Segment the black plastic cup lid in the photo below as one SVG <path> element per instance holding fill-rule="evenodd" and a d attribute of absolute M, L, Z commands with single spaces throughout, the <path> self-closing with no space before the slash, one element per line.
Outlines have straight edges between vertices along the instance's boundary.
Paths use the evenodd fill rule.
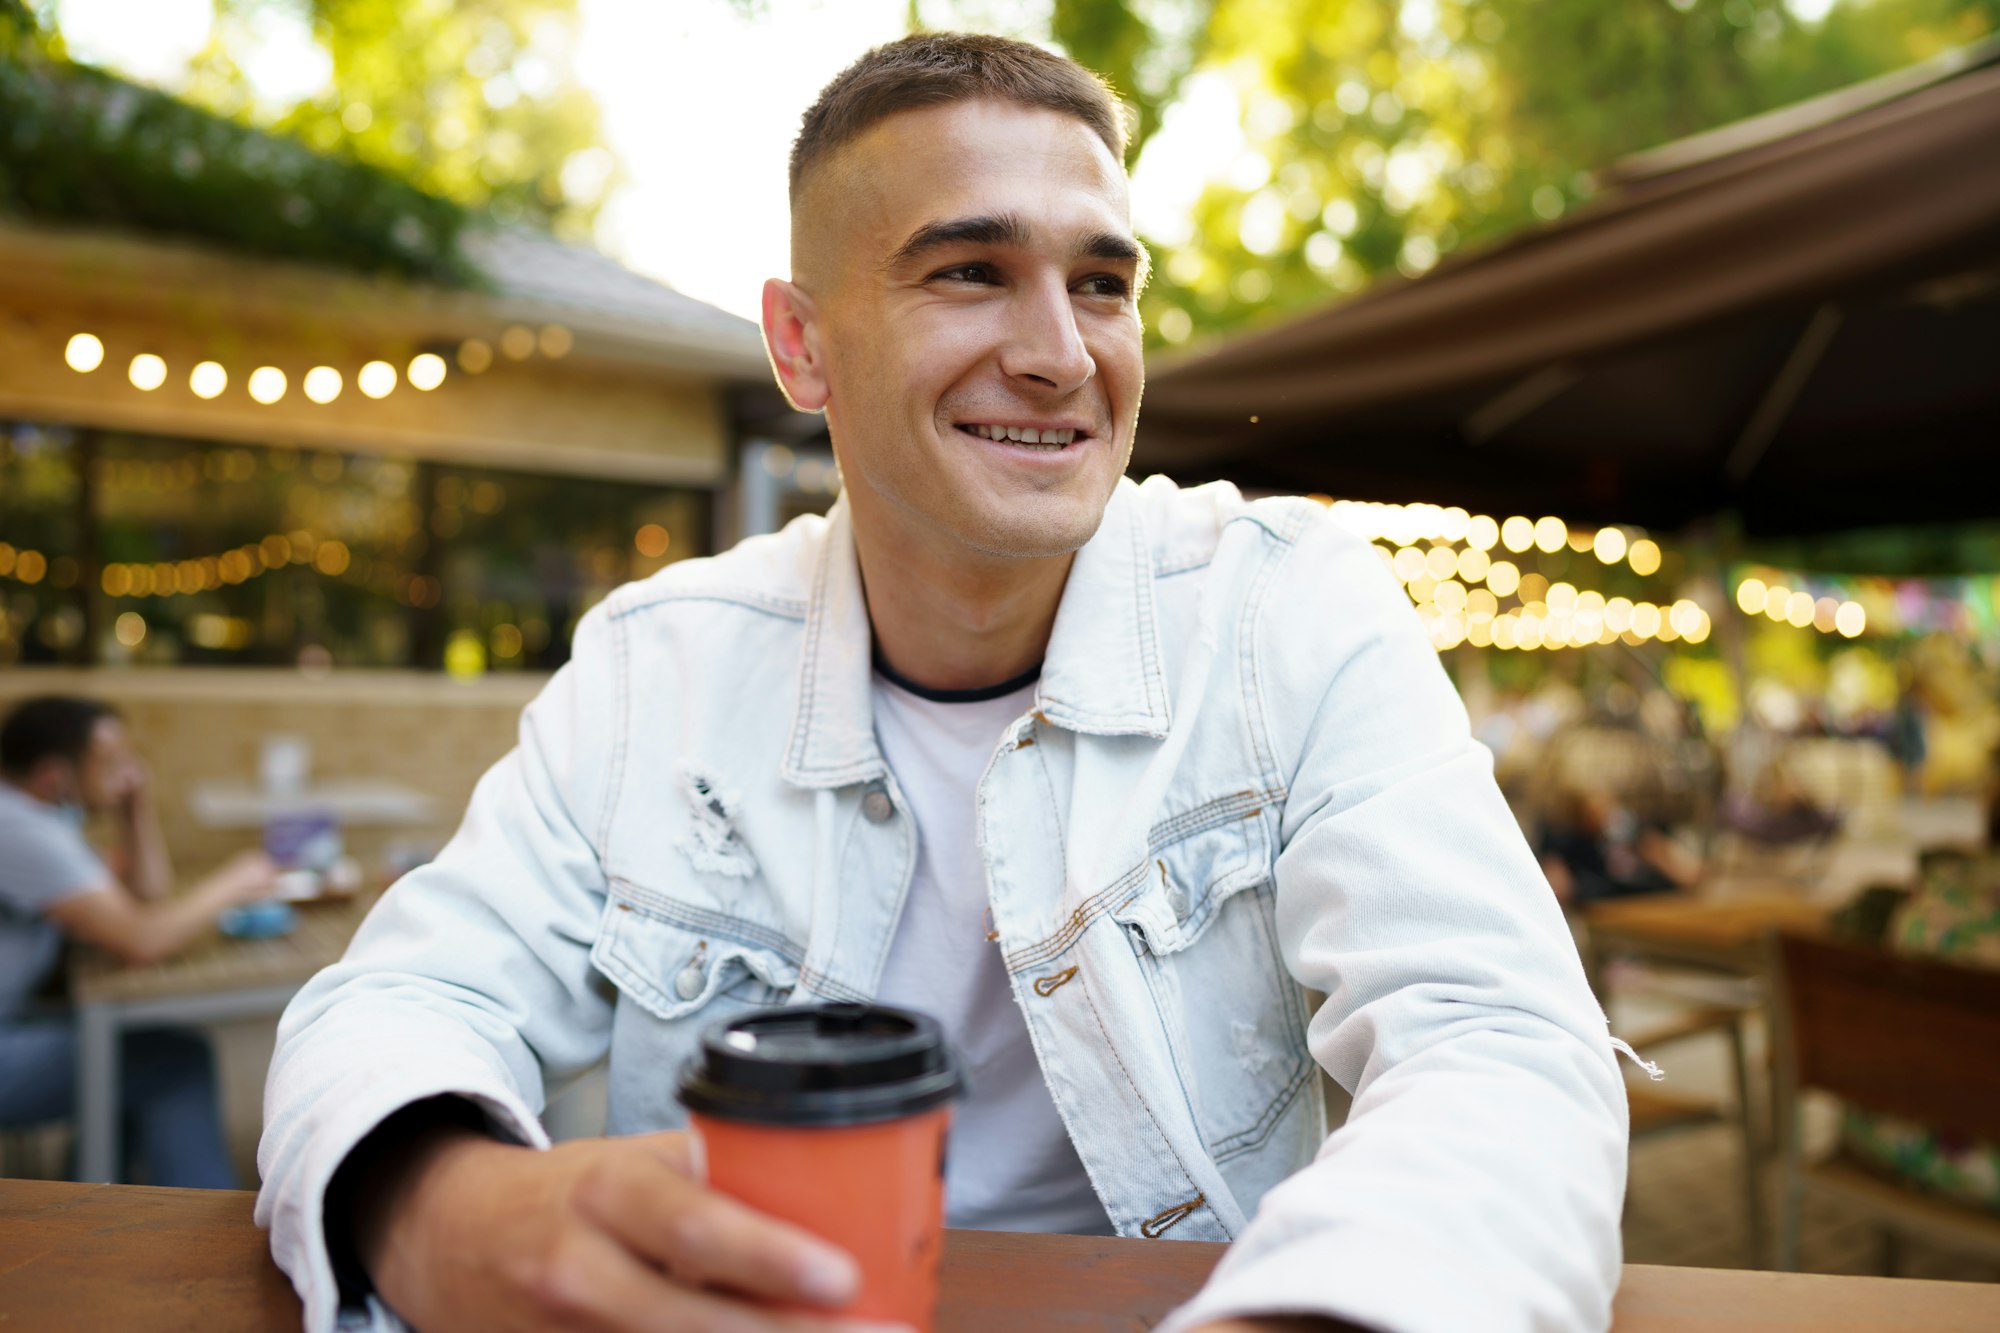
<path fill-rule="evenodd" d="M 965 1081 L 936 1021 L 920 1013 L 855 1003 L 783 1008 L 714 1025 L 703 1036 L 699 1054 L 686 1063 L 676 1093 L 686 1108 L 714 1118 L 784 1126 L 841 1126 L 897 1119 L 939 1106 L 962 1094 Z"/>

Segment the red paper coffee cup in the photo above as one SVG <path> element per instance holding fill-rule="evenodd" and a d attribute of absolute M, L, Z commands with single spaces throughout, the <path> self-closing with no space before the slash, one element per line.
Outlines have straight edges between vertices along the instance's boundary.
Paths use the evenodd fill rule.
<path fill-rule="evenodd" d="M 933 1324 L 943 1223 L 943 1171 L 951 1101 L 963 1091 L 963 1079 L 936 1022 L 920 1014 L 877 1006 L 836 1004 L 779 1009 L 718 1025 L 705 1034 L 700 1052 L 681 1073 L 677 1096 L 688 1109 L 709 1185 L 767 1214 L 792 1222 L 850 1252 L 862 1271 L 862 1295 L 845 1313 L 906 1323 L 927 1333 Z"/>

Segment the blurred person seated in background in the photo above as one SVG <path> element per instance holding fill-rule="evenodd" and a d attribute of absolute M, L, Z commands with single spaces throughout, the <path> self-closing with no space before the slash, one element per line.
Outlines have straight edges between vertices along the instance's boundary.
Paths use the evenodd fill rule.
<path fill-rule="evenodd" d="M 38 1124 L 72 1117 L 76 1098 L 77 1035 L 66 1015 L 37 1012 L 35 998 L 55 978 L 64 934 L 137 965 L 159 961 L 207 933 L 224 910 L 268 895 L 276 870 L 261 852 L 245 853 L 182 896 L 169 897 L 174 882 L 147 772 L 115 711 L 98 701 L 50 696 L 22 701 L 0 725 L 0 1127 Z M 123 1117 L 128 1153 L 136 1149 L 155 1185 L 229 1188 L 236 1184 L 225 1149 L 209 1046 L 198 1035 L 173 1029 L 130 1033 L 122 1050 Z M 83 825 L 92 813 L 109 818 L 117 833 L 107 864 L 84 838 Z"/>
<path fill-rule="evenodd" d="M 1781 755 L 1764 765 L 1750 791 L 1725 800 L 1719 816 L 1723 826 L 1764 847 L 1773 848 L 1822 843 L 1840 830 L 1841 816 L 1822 807 L 1800 779 L 1790 762 Z"/>
<path fill-rule="evenodd" d="M 1557 899 L 1568 909 L 1607 899 L 1692 889 L 1703 874 L 1702 859 L 1686 850 L 1661 823 L 1643 821 L 1606 790 L 1571 784 L 1565 787 L 1543 832 L 1539 853 L 1542 866 Z"/>
<path fill-rule="evenodd" d="M 2000 855 L 1990 845 L 1983 853 L 1947 852 L 1926 855 L 1919 887 L 1887 915 L 1885 930 L 1882 914 L 1857 914 L 1849 934 L 1899 953 L 1932 956 L 1970 966 L 2000 968 Z M 1842 1114 L 1842 1146 L 1855 1158 L 1941 1196 L 2000 1213 L 2000 1144 L 1953 1138 L 1907 1118 L 1849 1108 Z"/>
<path fill-rule="evenodd" d="M 1966 965 L 2000 968 L 2000 754 L 1995 754 L 1987 795 L 1987 846 L 1980 852 L 1948 851 L 1925 855 L 1918 890 L 1897 900 L 1891 913 L 1857 914 L 1847 935 L 1903 953 L 1935 956 Z M 1945 1197 L 2000 1212 L 2000 1144 L 1953 1139 L 1904 1118 L 1850 1109 L 1844 1112 L 1841 1129 L 1843 1147 L 1854 1156 Z M 1862 897 L 1887 898 L 1884 892 L 1872 889 Z"/>

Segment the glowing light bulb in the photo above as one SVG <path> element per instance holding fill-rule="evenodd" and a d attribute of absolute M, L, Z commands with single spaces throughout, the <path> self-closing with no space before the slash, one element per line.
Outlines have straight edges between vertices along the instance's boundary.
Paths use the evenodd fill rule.
<path fill-rule="evenodd" d="M 343 388 L 343 378 L 336 369 L 324 365 L 314 367 L 307 372 L 302 383 L 303 392 L 310 401 L 322 405 L 330 403 L 338 398 Z"/>
<path fill-rule="evenodd" d="M 1659 570 L 1662 560 L 1662 555 L 1659 545 L 1645 537 L 1632 542 L 1627 554 L 1628 563 L 1634 572 L 1642 576 L 1649 576 Z"/>
<path fill-rule="evenodd" d="M 389 395 L 396 387 L 398 376 L 394 367 L 385 361 L 373 360 L 365 364 L 357 375 L 357 386 L 361 393 L 371 399 L 379 400 Z"/>
<path fill-rule="evenodd" d="M 1841 604 L 1836 612 L 1835 621 L 1836 629 L 1842 636 L 1850 638 L 1857 637 L 1865 631 L 1867 620 L 1865 610 L 1858 602 L 1848 601 Z"/>
<path fill-rule="evenodd" d="M 1512 516 L 1505 520 L 1500 529 L 1500 540 L 1508 551 L 1516 553 L 1526 552 L 1535 542 L 1535 525 L 1533 521 L 1521 516 Z"/>
<path fill-rule="evenodd" d="M 261 366 L 252 372 L 247 383 L 248 391 L 253 400 L 262 405 L 271 405 L 282 399 L 287 391 L 288 381 L 283 371 L 273 366 Z"/>
<path fill-rule="evenodd" d="M 1492 518 L 1485 515 L 1476 515 L 1470 521 L 1467 528 L 1466 541 L 1471 548 L 1483 552 L 1489 551 L 1500 541 L 1500 525 Z"/>
<path fill-rule="evenodd" d="M 80 332 L 69 338 L 65 351 L 65 361 L 70 368 L 79 373 L 88 373 L 98 368 L 104 360 L 104 346 L 99 338 L 87 332 Z"/>
<path fill-rule="evenodd" d="M 442 358 L 433 353 L 418 354 L 410 363 L 406 375 L 409 383 L 416 389 L 427 392 L 435 389 L 443 383 L 446 375 L 446 365 Z"/>
<path fill-rule="evenodd" d="M 1628 542 L 1623 531 L 1613 526 L 1599 530 L 1595 535 L 1591 548 L 1599 561 L 1607 565 L 1616 564 L 1625 557 L 1628 547 Z"/>
<path fill-rule="evenodd" d="M 1742 580 L 1736 592 L 1736 601 L 1739 608 L 1746 615 L 1757 615 L 1764 611 L 1768 601 L 1769 590 L 1762 580 L 1753 577 Z"/>
<path fill-rule="evenodd" d="M 191 370 L 189 382 L 191 391 L 198 397 L 205 400 L 212 400 L 226 390 L 228 382 L 227 372 L 219 363 L 212 361 L 202 361 Z"/>
<path fill-rule="evenodd" d="M 1534 529 L 1534 544 L 1543 552 L 1553 554 L 1568 543 L 1568 529 L 1561 519 L 1553 516 L 1546 516 L 1536 522 Z"/>
<path fill-rule="evenodd" d="M 162 358 L 152 353 L 141 353 L 134 357 L 128 366 L 128 378 L 133 385 L 143 391 L 151 391 L 159 388 L 166 380 L 167 368 Z"/>

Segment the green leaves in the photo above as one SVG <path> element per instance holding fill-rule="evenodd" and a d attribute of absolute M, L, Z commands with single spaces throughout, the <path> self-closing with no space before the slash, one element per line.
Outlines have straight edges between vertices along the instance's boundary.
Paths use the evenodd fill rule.
<path fill-rule="evenodd" d="M 1803 22 L 1784 0 L 1216 0 L 1202 65 L 1229 77 L 1239 96 L 1249 146 L 1269 166 L 1261 181 L 1211 182 L 1194 209 L 1192 238 L 1167 250 L 1143 309 L 1156 346 L 1194 341 L 1326 303 L 1389 275 L 1422 273 L 1448 254 L 1560 215 L 1592 194 L 1592 172 L 1625 155 L 1884 73 L 2000 29 L 2000 0 L 1841 0 L 1817 22 Z M 1127 0 L 1070 0 L 1057 10 L 1100 9 L 1104 24 L 1126 11 Z"/>
<path fill-rule="evenodd" d="M 235 123 L 154 91 L 52 57 L 0 60 L 0 210 L 47 222 L 108 224 L 212 240 L 242 251 L 452 283 L 472 283 L 477 274 L 458 252 L 457 240 L 468 220 L 467 211 L 376 167 L 315 154 L 295 142 Z"/>

